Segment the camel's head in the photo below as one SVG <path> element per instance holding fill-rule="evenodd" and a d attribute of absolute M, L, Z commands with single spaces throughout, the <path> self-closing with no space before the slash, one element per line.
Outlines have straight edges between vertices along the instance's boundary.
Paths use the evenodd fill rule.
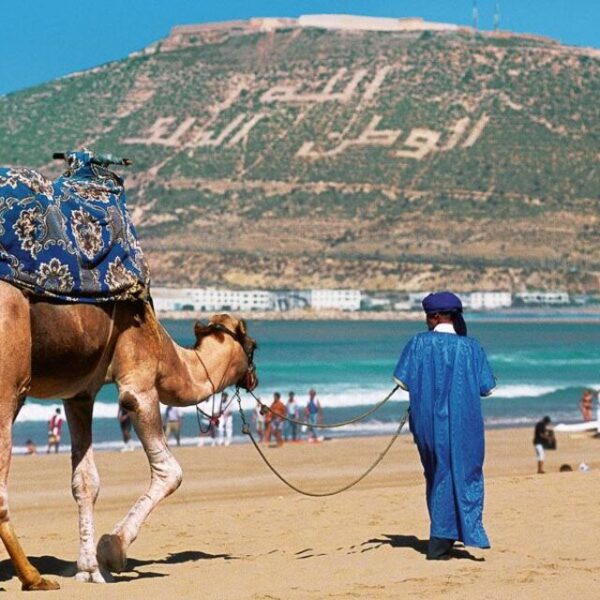
<path fill-rule="evenodd" d="M 247 391 L 251 391 L 257 387 L 258 383 L 254 361 L 254 353 L 257 347 L 255 340 L 248 335 L 246 322 L 242 319 L 228 314 L 218 314 L 212 316 L 208 323 L 196 322 L 194 327 L 194 331 L 196 339 L 196 347 L 198 347 L 204 337 L 211 335 L 222 336 L 228 335 L 241 347 L 244 364 L 241 369 L 242 372 L 240 377 L 235 383 Z"/>

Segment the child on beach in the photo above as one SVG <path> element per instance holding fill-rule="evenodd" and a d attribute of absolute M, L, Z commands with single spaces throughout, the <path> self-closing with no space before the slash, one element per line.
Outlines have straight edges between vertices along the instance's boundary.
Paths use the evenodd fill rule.
<path fill-rule="evenodd" d="M 551 420 L 549 416 L 546 416 L 535 425 L 533 443 L 535 448 L 538 468 L 537 473 L 540 474 L 544 474 L 545 449 L 552 447 L 554 439 L 554 448 L 555 444 L 554 433 L 547 427 L 551 424 Z"/>

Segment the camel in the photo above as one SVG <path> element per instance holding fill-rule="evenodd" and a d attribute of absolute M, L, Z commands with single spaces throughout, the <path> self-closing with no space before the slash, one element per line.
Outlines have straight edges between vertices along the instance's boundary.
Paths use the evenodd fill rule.
<path fill-rule="evenodd" d="M 72 439 L 72 492 L 78 507 L 80 540 L 76 580 L 101 583 L 111 580 L 111 572 L 119 572 L 125 568 L 127 549 L 136 538 L 143 523 L 158 503 L 177 489 L 182 481 L 182 469 L 167 446 L 161 423 L 160 403 L 181 407 L 193 405 L 234 383 L 251 391 L 257 384 L 253 363 L 254 341 L 247 333 L 245 322 L 227 314 L 214 316 L 207 325 L 195 324 L 195 348 L 185 349 L 176 344 L 159 323 L 150 305 L 145 301 L 115 302 L 103 304 L 61 303 L 37 298 L 4 281 L 0 283 L 0 534 L 24 590 L 58 590 L 58 583 L 42 577 L 26 557 L 11 523 L 8 502 L 7 483 L 12 447 L 11 434 L 12 424 L 27 396 L 43 399 L 62 399 Z M 93 510 L 100 483 L 93 456 L 91 427 L 94 398 L 107 378 L 117 383 L 119 405 L 131 412 L 134 426 L 148 458 L 151 474 L 150 485 L 110 534 L 102 535 L 96 548 Z"/>

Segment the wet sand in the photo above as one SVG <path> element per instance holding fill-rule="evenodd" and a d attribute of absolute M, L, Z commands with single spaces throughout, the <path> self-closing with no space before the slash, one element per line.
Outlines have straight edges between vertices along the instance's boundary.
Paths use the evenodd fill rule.
<path fill-rule="evenodd" d="M 403 435 L 377 469 L 353 490 L 330 498 L 307 498 L 288 490 L 267 469 L 250 444 L 221 448 L 183 448 L 174 450 L 185 471 L 182 487 L 153 513 L 129 551 L 128 571 L 115 576 L 115 583 L 90 588 L 72 578 L 78 547 L 76 507 L 70 493 L 70 463 L 68 455 L 13 456 L 9 490 L 13 523 L 32 562 L 44 573 L 60 581 L 61 591 L 44 593 L 44 598 L 81 598 L 90 593 L 99 599 L 200 598 L 237 600 L 383 598 L 546 599 L 561 598 L 596 599 L 600 596 L 600 555 L 598 551 L 600 470 L 600 441 L 587 434 L 558 434 L 558 451 L 547 453 L 547 475 L 535 475 L 535 458 L 529 429 L 487 431 L 485 524 L 493 547 L 489 550 L 458 548 L 450 562 L 428 562 L 424 556 L 428 530 L 423 481 L 416 450 L 409 436 Z M 368 466 L 385 446 L 387 438 L 363 438 L 291 445 L 265 452 L 291 481 L 312 491 L 325 491 L 346 484 Z M 142 451 L 130 453 L 103 452 L 96 455 L 103 486 L 95 510 L 98 535 L 111 530 L 148 483 L 148 468 Z M 21 589 L 6 558 L 0 564 L 0 587 L 10 593 Z M 593 469 L 589 472 L 558 473 L 559 464 L 568 463 L 575 468 L 583 460 Z"/>

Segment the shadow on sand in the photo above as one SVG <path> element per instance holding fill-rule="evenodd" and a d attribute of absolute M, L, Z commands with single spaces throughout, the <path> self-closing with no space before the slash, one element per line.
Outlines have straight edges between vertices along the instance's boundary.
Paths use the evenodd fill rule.
<path fill-rule="evenodd" d="M 167 574 L 148 571 L 137 571 L 139 567 L 158 565 L 169 565 L 216 559 L 233 560 L 237 558 L 227 554 L 211 554 L 199 551 L 189 550 L 170 554 L 164 558 L 153 560 L 141 560 L 129 557 L 125 571 L 132 574 L 122 574 L 114 575 L 114 582 L 125 582 L 139 579 L 167 577 Z M 32 565 L 38 569 L 42 575 L 72 577 L 76 574 L 76 563 L 51 556 L 30 556 L 29 559 Z M 16 575 L 11 562 L 8 558 L 0 562 L 0 581 L 7 581 Z"/>
<path fill-rule="evenodd" d="M 384 534 L 381 539 L 375 538 L 362 543 L 361 546 L 366 546 L 362 551 L 369 549 L 375 549 L 383 545 L 388 545 L 394 548 L 410 548 L 423 555 L 427 555 L 428 539 L 420 539 L 413 535 L 398 535 Z M 460 543 L 452 548 L 450 552 L 451 558 L 457 559 L 470 560 L 478 562 L 484 562 L 486 558 L 480 557 L 476 557 L 467 550 Z"/>

